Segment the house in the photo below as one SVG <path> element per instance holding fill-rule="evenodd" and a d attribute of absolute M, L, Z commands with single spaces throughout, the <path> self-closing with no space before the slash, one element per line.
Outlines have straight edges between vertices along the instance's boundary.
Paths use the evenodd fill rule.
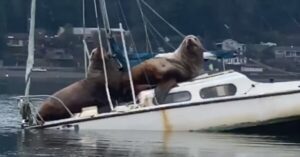
<path fill-rule="evenodd" d="M 93 34 L 96 33 L 97 33 L 98 29 L 99 28 L 95 27 L 85 28 L 85 31 L 83 27 L 74 27 L 73 30 L 73 34 L 76 35 L 82 36 L 85 32 L 85 35 L 88 37 L 93 37 Z"/>
<path fill-rule="evenodd" d="M 278 59 L 283 59 L 281 58 L 288 59 L 300 59 L 300 47 L 298 46 L 277 46 L 279 47 L 274 47 L 273 52 L 274 50 L 275 58 Z"/>
<path fill-rule="evenodd" d="M 237 54 L 238 55 L 234 58 L 224 59 L 224 63 L 226 64 L 237 65 L 247 64 L 247 58 L 242 55 L 246 52 L 246 45 L 244 44 L 242 44 L 232 39 L 227 39 L 220 43 L 217 43 L 216 46 L 220 47 L 222 50 L 227 51 L 235 51 Z"/>
<path fill-rule="evenodd" d="M 218 46 L 223 50 L 228 51 L 237 51 L 235 52 L 239 53 L 239 55 L 243 55 L 246 51 L 246 45 L 238 42 L 232 39 L 227 39 L 223 41 L 223 42 L 215 44 Z"/>
<path fill-rule="evenodd" d="M 5 36 L 6 46 L 7 47 L 5 52 L 3 55 L 3 65 L 24 65 L 26 64 L 27 52 L 28 38 L 28 34 L 26 33 L 9 33 Z"/>
<path fill-rule="evenodd" d="M 28 34 L 26 33 L 9 33 L 8 35 L 7 33 L 6 39 L 6 43 L 7 47 L 22 47 L 27 46 L 28 42 Z"/>
<path fill-rule="evenodd" d="M 247 57 L 242 56 L 238 56 L 234 58 L 224 59 L 224 63 L 226 64 L 235 65 L 240 65 L 247 64 Z"/>
<path fill-rule="evenodd" d="M 47 48 L 46 53 L 46 57 L 48 61 L 48 64 L 50 64 L 50 66 L 56 66 L 65 67 L 69 67 L 76 66 L 74 59 L 74 57 L 70 54 L 66 53 L 65 49 L 61 48 Z"/>

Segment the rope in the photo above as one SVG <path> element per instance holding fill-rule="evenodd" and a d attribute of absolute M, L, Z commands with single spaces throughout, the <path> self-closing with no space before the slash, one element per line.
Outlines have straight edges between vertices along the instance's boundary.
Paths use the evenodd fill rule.
<path fill-rule="evenodd" d="M 145 18 L 145 19 L 148 24 L 159 37 L 164 41 L 167 45 L 168 46 L 174 50 L 176 50 L 176 48 L 170 43 L 166 41 L 165 40 L 162 34 L 160 33 L 159 32 L 151 23 L 148 19 L 149 18 Z"/>
<path fill-rule="evenodd" d="M 136 100 L 134 86 L 132 76 L 130 65 L 127 52 L 125 40 L 124 36 L 124 32 L 125 32 L 123 28 L 121 23 L 120 22 L 119 26 L 122 32 L 121 33 L 122 42 L 124 54 L 126 61 L 128 72 L 130 84 L 132 95 L 134 105 L 136 105 Z"/>
<path fill-rule="evenodd" d="M 98 12 L 96 1 L 97 0 L 94 0 L 95 14 L 97 22 L 98 33 L 99 43 L 101 51 L 101 55 L 103 64 L 104 75 L 105 79 L 105 85 L 107 97 L 111 110 L 113 110 L 114 106 L 113 108 L 112 100 L 111 100 L 109 88 L 108 83 L 107 73 L 106 69 L 106 65 L 104 57 L 103 45 L 102 44 L 101 33 L 99 21 Z"/>
<path fill-rule="evenodd" d="M 20 110 L 20 113 L 22 117 L 23 121 L 23 123 L 27 122 L 30 124 L 28 125 L 33 125 L 34 116 L 32 114 L 31 109 L 30 105 L 31 107 L 31 103 L 29 102 L 27 96 L 26 99 L 22 99 L 18 100 L 19 102 L 18 101 L 18 106 Z"/>
<path fill-rule="evenodd" d="M 122 6 L 120 0 L 118 0 L 118 3 L 122 17 L 125 23 L 126 28 L 130 31 L 130 33 L 129 33 L 131 41 L 133 45 L 134 51 L 137 52 L 136 42 L 135 44 L 135 42 L 132 34 L 130 30 L 131 30 L 128 24 L 124 11 Z"/>
<path fill-rule="evenodd" d="M 156 11 L 147 3 L 143 0 L 141 0 L 144 5 L 150 10 L 158 17 L 164 22 L 177 33 L 182 37 L 184 38 L 186 36 L 182 33 L 171 24 L 166 20 Z"/>
<path fill-rule="evenodd" d="M 88 47 L 86 41 L 87 40 L 83 40 L 83 44 L 84 52 L 85 53 L 87 58 L 90 59 L 90 53 L 88 49 Z M 88 62 L 87 61 L 87 63 L 88 63 Z M 87 65 L 87 67 L 88 67 L 88 66 Z"/>
<path fill-rule="evenodd" d="M 300 75 L 300 73 L 293 72 L 289 72 L 282 69 L 276 68 L 273 67 L 262 63 L 258 61 L 251 58 L 248 59 L 253 62 L 254 62 L 254 63 L 264 67 L 267 69 L 275 71 L 286 74 L 291 76 L 295 76 Z"/>
<path fill-rule="evenodd" d="M 158 47 L 156 48 L 161 47 L 161 45 L 158 40 L 155 34 L 152 29 L 149 29 L 149 32 L 152 37 L 152 38 L 154 41 L 155 47 Z"/>
<path fill-rule="evenodd" d="M 153 53 L 151 43 L 149 38 L 148 31 L 146 23 L 144 14 L 142 8 L 140 1 L 141 0 L 136 0 L 137 2 L 137 3 L 140 13 L 141 14 L 144 27 L 146 39 L 146 43 L 147 47 L 146 48 L 148 52 L 148 46 L 150 51 L 152 53 Z"/>
<path fill-rule="evenodd" d="M 110 23 L 109 23 L 107 11 L 106 4 L 105 0 L 99 0 L 100 5 L 101 9 L 102 19 L 103 17 L 103 23 L 106 30 L 106 34 L 107 32 L 110 36 L 111 31 L 110 30 Z"/>
<path fill-rule="evenodd" d="M 34 31 L 35 27 L 35 23 L 36 5 L 36 0 L 32 0 L 31 3 L 30 28 L 29 33 L 28 54 L 26 66 L 25 79 L 26 88 L 25 86 L 25 94 L 24 94 L 26 99 L 22 99 L 25 101 L 21 101 L 19 102 L 20 112 L 24 121 L 28 120 L 29 124 L 32 124 L 33 122 L 30 105 L 30 101 L 29 100 L 26 96 L 30 95 L 29 94 L 31 82 L 31 78 L 32 70 L 34 62 L 34 37 L 35 32 Z"/>
<path fill-rule="evenodd" d="M 114 3 L 115 7 L 115 8 L 119 8 L 120 9 L 112 9 L 112 11 L 114 11 L 117 17 L 117 21 L 124 23 L 126 22 L 124 21 L 123 21 L 122 17 L 122 13 L 121 13 L 119 3 L 118 5 L 119 1 L 118 0 L 114 1 L 113 5 Z"/>
<path fill-rule="evenodd" d="M 36 4 L 36 0 L 32 0 L 31 3 L 31 14 L 30 27 L 29 38 L 28 49 L 28 53 L 26 69 L 25 81 L 26 85 L 25 92 L 25 96 L 28 96 L 29 94 L 30 87 L 31 81 L 31 74 L 34 62 L 34 37 L 35 31 L 34 33 L 35 26 L 35 22 Z"/>
<path fill-rule="evenodd" d="M 35 106 L 30 102 L 32 101 L 28 101 L 29 99 L 32 100 L 36 99 L 37 100 L 44 100 L 39 98 L 41 97 L 45 97 L 54 99 L 60 103 L 66 110 L 71 117 L 73 117 L 74 116 L 72 112 L 69 109 L 64 103 L 63 101 L 56 97 L 51 95 L 30 95 L 26 96 L 23 96 L 13 97 L 13 99 L 17 99 L 19 101 L 18 105 L 20 109 L 20 114 L 22 115 L 22 119 L 26 121 L 28 121 L 29 125 L 39 124 L 37 123 L 38 121 L 36 115 L 43 121 L 44 121 L 43 117 L 38 113 L 37 107 L 33 107 Z M 33 113 L 35 114 L 32 114 Z"/>
<path fill-rule="evenodd" d="M 132 30 L 130 28 L 126 19 L 126 18 L 123 7 L 122 6 L 120 0 L 117 2 L 119 2 L 119 6 L 121 11 L 122 16 L 125 22 L 125 24 L 128 30 Z M 134 49 L 136 54 L 137 54 L 137 57 L 140 62 L 142 61 L 141 58 L 137 52 L 137 48 L 133 38 L 133 36 L 131 32 L 131 31 L 130 32 L 130 36 L 132 41 L 134 45 Z M 146 81 L 150 86 L 150 80 L 148 74 L 145 72 L 143 72 L 144 75 L 146 79 Z"/>
<path fill-rule="evenodd" d="M 86 50 L 86 40 L 85 42 L 86 38 L 86 27 L 85 12 L 85 0 L 83 0 L 82 3 L 82 18 L 83 34 L 83 48 L 84 54 L 83 52 L 84 56 L 84 62 L 85 74 L 85 78 L 87 78 L 87 72 L 88 62 L 87 57 L 90 55 L 86 53 L 89 53 Z"/>
<path fill-rule="evenodd" d="M 103 23 L 105 30 L 106 39 L 107 43 L 108 51 L 111 55 L 112 53 L 112 52 L 109 39 L 111 38 L 111 34 L 110 25 L 108 17 L 108 13 L 107 11 L 106 4 L 105 0 L 99 0 L 99 5 L 100 3 L 102 17 Z"/>

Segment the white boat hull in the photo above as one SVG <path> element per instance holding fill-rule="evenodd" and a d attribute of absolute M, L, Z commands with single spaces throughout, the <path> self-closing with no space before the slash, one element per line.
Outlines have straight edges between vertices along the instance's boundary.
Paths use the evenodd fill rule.
<path fill-rule="evenodd" d="M 126 112 L 116 112 L 105 114 L 101 114 L 92 118 L 73 118 L 52 122 L 47 122 L 42 126 L 37 126 L 32 128 L 72 128 L 75 126 L 81 130 L 136 130 L 159 131 L 188 131 L 211 130 L 223 130 L 258 125 L 276 121 L 277 120 L 300 116 L 300 104 L 298 100 L 300 96 L 300 90 L 273 94 L 233 98 L 227 98 L 199 103 L 185 104 L 163 105 L 131 110 Z"/>

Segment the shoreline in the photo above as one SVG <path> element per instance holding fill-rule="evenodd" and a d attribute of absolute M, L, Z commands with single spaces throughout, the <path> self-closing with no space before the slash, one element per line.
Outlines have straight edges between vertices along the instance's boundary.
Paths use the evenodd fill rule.
<path fill-rule="evenodd" d="M 32 74 L 32 80 L 30 92 L 32 94 L 52 94 L 60 89 L 69 85 L 84 78 L 85 76 L 83 69 L 70 68 L 58 67 L 53 68 L 49 68 L 45 71 L 34 71 Z M 0 67 L 0 94 L 24 94 L 25 86 L 25 67 Z M 300 80 L 300 76 L 291 76 L 282 74 L 274 73 L 263 73 L 259 74 L 249 73 L 242 73 L 248 76 L 252 80 L 259 82 L 272 82 L 270 81 L 278 82 L 287 81 Z"/>
<path fill-rule="evenodd" d="M 32 73 L 32 80 L 30 92 L 32 94 L 51 94 L 60 89 L 70 84 L 79 80 L 83 79 L 85 74 L 83 70 L 77 70 L 74 68 L 47 68 L 47 71 L 36 71 Z M 25 68 L 21 67 L 0 67 L 0 94 L 23 94 L 25 87 Z"/>

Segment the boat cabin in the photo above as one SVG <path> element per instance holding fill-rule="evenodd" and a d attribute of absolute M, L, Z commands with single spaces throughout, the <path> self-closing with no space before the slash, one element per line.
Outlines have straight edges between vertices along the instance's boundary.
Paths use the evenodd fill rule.
<path fill-rule="evenodd" d="M 298 82 L 291 82 L 279 83 L 281 82 L 273 83 L 264 83 L 252 81 L 248 77 L 243 74 L 236 72 L 232 70 L 222 72 L 213 74 L 204 74 L 197 77 L 192 80 L 186 82 L 180 83 L 176 87 L 172 89 L 166 98 L 164 104 L 176 104 L 201 102 L 231 98 L 242 97 L 261 94 L 265 94 L 280 91 L 287 91 L 292 89 L 290 88 L 299 89 Z M 141 92 L 138 96 L 138 101 L 139 105 L 144 106 L 151 106 L 155 105 L 154 96 L 154 89 Z"/>

